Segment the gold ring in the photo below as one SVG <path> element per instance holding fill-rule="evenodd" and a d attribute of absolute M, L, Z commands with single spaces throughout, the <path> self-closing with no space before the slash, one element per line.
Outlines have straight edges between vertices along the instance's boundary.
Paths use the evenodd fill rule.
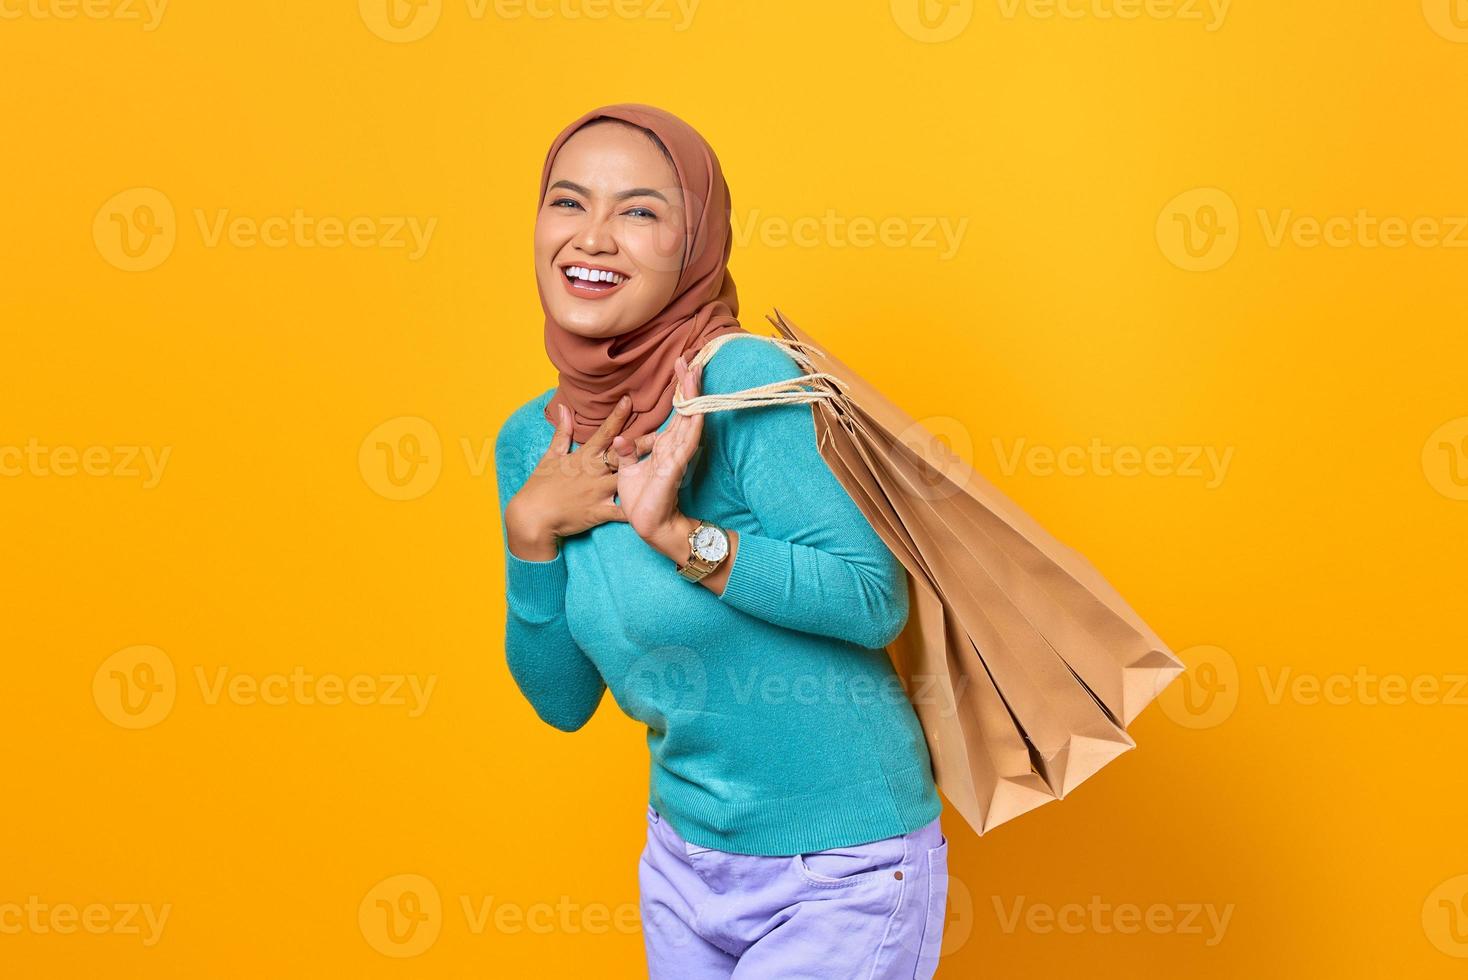
<path fill-rule="evenodd" d="M 604 465 L 609 471 L 614 469 L 608 457 L 608 449 L 603 449 L 600 455 Z"/>

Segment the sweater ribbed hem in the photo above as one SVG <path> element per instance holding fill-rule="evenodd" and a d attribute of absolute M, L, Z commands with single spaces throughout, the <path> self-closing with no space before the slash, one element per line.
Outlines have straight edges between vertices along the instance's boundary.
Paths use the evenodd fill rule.
<path fill-rule="evenodd" d="M 555 558 L 542 561 L 531 561 L 520 558 L 505 548 L 507 601 L 513 612 L 529 623 L 540 624 L 552 621 L 564 614 L 567 576 L 567 568 L 563 550 L 558 550 Z"/>
<path fill-rule="evenodd" d="M 653 765 L 649 801 L 681 837 L 693 844 L 741 854 L 785 856 L 860 844 L 910 832 L 938 818 L 942 805 L 928 763 L 813 794 L 739 801 L 717 801 L 702 788 L 689 783 Z"/>
<path fill-rule="evenodd" d="M 790 603 L 790 560 L 791 544 L 765 536 L 739 531 L 737 549 L 720 599 L 733 607 L 767 621 L 773 621 Z"/>

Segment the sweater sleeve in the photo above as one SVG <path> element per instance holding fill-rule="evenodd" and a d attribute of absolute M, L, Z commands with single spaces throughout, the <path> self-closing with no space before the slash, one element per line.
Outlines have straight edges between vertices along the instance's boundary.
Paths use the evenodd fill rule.
<path fill-rule="evenodd" d="M 738 530 L 738 545 L 721 601 L 779 626 L 847 640 L 867 648 L 883 648 L 894 640 L 906 624 L 909 608 L 906 571 L 837 479 L 818 450 L 810 403 L 752 407 L 711 413 L 705 419 L 706 434 L 712 432 L 719 456 L 760 528 L 760 534 Z M 802 375 L 798 363 L 780 347 L 760 341 L 738 338 L 725 343 L 703 369 L 702 392 L 723 393 Z"/>
<path fill-rule="evenodd" d="M 561 731 L 574 731 L 585 725 L 597 709 L 606 687 L 602 676 L 571 635 L 566 612 L 567 567 L 564 552 L 558 547 L 556 557 L 542 561 L 525 560 L 510 552 L 505 514 L 509 501 L 525 483 L 535 462 L 514 444 L 507 424 L 496 437 L 495 452 L 496 475 L 506 567 L 507 608 L 505 636 L 507 663 L 515 682 L 541 719 Z"/>

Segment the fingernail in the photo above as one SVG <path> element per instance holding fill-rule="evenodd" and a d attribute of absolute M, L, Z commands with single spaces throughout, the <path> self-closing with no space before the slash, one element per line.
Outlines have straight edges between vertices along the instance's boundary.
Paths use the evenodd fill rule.
<path fill-rule="evenodd" d="M 624 394 L 619 400 L 618 407 L 626 407 L 630 402 L 630 396 Z"/>

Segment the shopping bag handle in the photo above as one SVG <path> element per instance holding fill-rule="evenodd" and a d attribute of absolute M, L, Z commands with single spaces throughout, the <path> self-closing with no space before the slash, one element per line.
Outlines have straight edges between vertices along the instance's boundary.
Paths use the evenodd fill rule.
<path fill-rule="evenodd" d="M 744 331 L 721 334 L 705 343 L 689 366 L 695 368 L 702 366 L 726 343 L 739 338 L 749 338 L 774 344 L 784 349 L 806 373 L 794 378 L 769 383 L 731 392 L 685 397 L 677 387 L 674 392 L 673 407 L 681 414 L 689 415 L 741 409 L 764 405 L 808 403 L 830 399 L 845 400 L 848 383 L 836 375 L 815 370 L 807 350 L 824 357 L 826 353 L 814 345 L 799 341 Z M 816 386 L 813 390 L 805 388 L 807 384 Z"/>

